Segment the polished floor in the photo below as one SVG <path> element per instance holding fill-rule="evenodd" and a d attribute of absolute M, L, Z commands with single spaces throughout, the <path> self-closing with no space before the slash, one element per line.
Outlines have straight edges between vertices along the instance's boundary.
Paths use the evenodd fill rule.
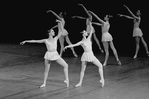
<path fill-rule="evenodd" d="M 76 58 L 72 57 L 64 57 L 64 59 L 69 65 L 69 72 L 70 84 L 69 88 L 66 88 L 66 84 L 63 82 L 64 78 L 63 67 L 54 62 L 51 64 L 51 68 L 49 74 L 46 88 L 39 88 L 43 81 L 44 65 L 43 60 L 43 56 L 46 50 L 41 47 L 29 45 L 24 45 L 24 46 L 8 44 L 2 44 L 0 47 L 0 99 L 149 99 L 149 57 L 139 57 L 135 60 L 130 57 L 124 57 L 120 56 L 120 59 L 123 65 L 118 66 L 114 57 L 112 56 L 109 57 L 108 65 L 104 67 L 105 86 L 101 89 L 101 83 L 99 83 L 100 78 L 98 72 L 98 68 L 91 63 L 88 63 L 83 82 L 82 87 L 75 88 L 74 86 L 78 83 L 79 79 L 79 75 L 81 67 L 80 57 Z M 104 57 L 103 53 L 95 56 L 103 63 Z"/>

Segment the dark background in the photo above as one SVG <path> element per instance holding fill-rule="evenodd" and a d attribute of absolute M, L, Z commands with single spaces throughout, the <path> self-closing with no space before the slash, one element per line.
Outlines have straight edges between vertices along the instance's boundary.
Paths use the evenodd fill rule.
<path fill-rule="evenodd" d="M 43 1 L 45 0 L 36 1 L 18 0 L 16 1 L 12 0 L 10 1 L 6 1 L 0 2 L 0 42 L 3 43 L 9 43 L 18 44 L 22 41 L 28 39 L 41 39 L 46 38 L 48 37 L 47 32 L 47 30 L 58 23 L 55 22 L 56 18 L 53 14 L 49 13 L 46 13 L 46 11 L 51 9 L 52 10 L 58 14 L 62 11 L 62 12 L 66 12 L 65 18 L 66 24 L 65 28 L 69 33 L 69 37 L 72 43 L 75 43 L 81 40 L 82 36 L 79 32 L 85 29 L 86 28 L 85 21 L 86 20 L 76 19 L 72 19 L 71 16 L 76 15 L 87 17 L 86 13 L 85 12 L 81 6 L 78 6 L 78 3 L 82 3 L 86 8 L 94 12 L 102 19 L 106 14 L 110 14 L 114 16 L 114 17 L 110 19 L 110 25 L 111 23 L 110 32 L 114 39 L 113 41 L 119 55 L 129 56 L 133 56 L 135 51 L 135 42 L 133 36 L 132 38 L 133 26 L 133 20 L 128 19 L 117 16 L 118 13 L 130 15 L 126 8 L 122 5 L 127 5 L 135 15 L 138 9 L 140 9 L 142 14 L 142 21 L 140 25 L 141 30 L 142 29 L 144 36 L 145 41 L 149 44 L 148 34 L 149 30 L 148 31 L 149 26 L 148 25 L 149 21 L 148 2 L 132 2 L 130 3 L 125 1 L 125 2 L 119 0 L 119 2 L 115 2 L 104 0 L 86 0 L 84 3 L 84 0 L 66 0 L 51 0 Z M 101 27 L 94 25 L 99 41 L 101 41 Z M 100 53 L 97 46 L 93 40 L 93 49 L 95 53 Z M 141 43 L 139 55 L 143 55 L 142 56 L 146 55 L 143 47 Z M 83 51 L 81 47 L 77 47 L 75 52 L 80 53 Z M 94 22 L 98 22 L 96 18 L 92 18 Z M 101 42 L 100 42 L 102 47 L 103 47 Z M 57 31 L 57 29 L 54 30 Z"/>

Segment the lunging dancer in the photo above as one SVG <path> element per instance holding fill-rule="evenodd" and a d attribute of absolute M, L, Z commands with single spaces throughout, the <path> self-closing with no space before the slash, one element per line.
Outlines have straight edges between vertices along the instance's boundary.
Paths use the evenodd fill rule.
<path fill-rule="evenodd" d="M 78 43 L 66 46 L 65 46 L 64 50 L 68 48 L 70 48 L 81 45 L 83 47 L 84 51 L 84 52 L 81 58 L 82 63 L 82 67 L 80 75 L 80 80 L 78 84 L 74 86 L 77 87 L 78 87 L 82 85 L 82 82 L 84 77 L 84 73 L 86 69 L 87 62 L 91 62 L 97 66 L 98 66 L 98 70 L 100 75 L 101 80 L 100 81 L 102 84 L 102 88 L 104 85 L 104 80 L 103 71 L 103 67 L 99 60 L 97 59 L 93 53 L 92 49 L 92 45 L 91 38 L 93 32 L 93 28 L 92 27 L 89 33 L 84 30 L 83 33 L 83 37 L 82 41 L 78 42 Z M 91 23 L 90 24 L 91 26 Z"/>
<path fill-rule="evenodd" d="M 45 68 L 44 77 L 44 81 L 42 85 L 39 87 L 41 88 L 46 86 L 46 82 L 47 80 L 48 74 L 50 67 L 52 61 L 55 61 L 59 64 L 64 67 L 65 80 L 63 81 L 67 84 L 67 88 L 69 86 L 69 82 L 68 71 L 68 65 L 60 56 L 57 51 L 57 40 L 61 37 L 62 33 L 60 30 L 57 36 L 55 36 L 55 33 L 53 29 L 52 29 L 48 31 L 49 33 L 48 32 L 49 37 L 47 39 L 35 40 L 26 40 L 20 43 L 22 45 L 26 43 L 45 43 L 47 50 L 47 51 L 44 57 L 45 61 Z"/>
<path fill-rule="evenodd" d="M 61 45 L 60 52 L 60 56 L 62 56 L 64 45 L 64 40 L 66 40 L 66 41 L 69 45 L 72 44 L 68 36 L 68 32 L 67 31 L 64 27 L 65 25 L 65 21 L 63 17 L 62 13 L 61 11 L 60 15 L 57 15 L 54 11 L 50 10 L 48 11 L 47 12 L 47 13 L 50 12 L 55 15 L 58 19 L 57 22 L 58 20 L 58 26 L 57 24 L 58 28 L 58 31 L 61 32 L 62 32 L 62 34 L 60 38 L 59 37 L 60 47 Z M 71 48 L 72 51 L 74 56 L 77 57 L 78 57 L 73 48 Z M 57 26 L 53 27 L 54 28 Z"/>
<path fill-rule="evenodd" d="M 102 53 L 104 52 L 101 47 L 98 39 L 97 38 L 94 27 L 91 25 L 94 24 L 96 22 L 92 22 L 92 16 L 85 7 L 81 4 L 78 5 L 82 6 L 86 13 L 87 13 L 88 17 L 89 18 L 78 16 L 74 16 L 71 18 L 75 18 L 86 19 L 86 29 L 87 33 L 90 33 L 92 27 L 93 29 L 93 39 L 97 42 L 95 43 L 99 46 L 98 47 Z M 90 25 L 91 22 L 93 24 Z"/>
<path fill-rule="evenodd" d="M 100 21 L 102 25 L 101 24 L 102 28 L 102 40 L 104 48 L 106 55 L 105 56 L 105 60 L 103 64 L 103 66 L 106 66 L 107 64 L 108 59 L 109 55 L 109 46 L 110 46 L 113 52 L 113 54 L 114 54 L 118 64 L 121 65 L 121 63 L 118 57 L 118 55 L 113 43 L 113 39 L 110 33 L 109 32 L 110 25 L 109 22 L 110 15 L 106 15 L 104 18 L 105 21 L 104 21 L 97 16 L 96 14 L 91 11 L 88 11 L 91 13 Z"/>
<path fill-rule="evenodd" d="M 149 54 L 148 47 L 143 37 L 143 34 L 140 28 L 139 27 L 141 20 L 141 14 L 139 9 L 136 14 L 135 16 L 130 9 L 125 5 L 124 5 L 129 12 L 132 16 L 125 15 L 121 14 L 117 14 L 121 17 L 125 17 L 129 19 L 133 19 L 134 21 L 133 33 L 133 37 L 135 37 L 136 45 L 136 49 L 134 57 L 133 56 L 134 59 L 137 58 L 138 52 L 140 47 L 139 43 L 141 38 L 141 40 L 145 48 L 146 52 L 146 53 L 149 57 Z"/>

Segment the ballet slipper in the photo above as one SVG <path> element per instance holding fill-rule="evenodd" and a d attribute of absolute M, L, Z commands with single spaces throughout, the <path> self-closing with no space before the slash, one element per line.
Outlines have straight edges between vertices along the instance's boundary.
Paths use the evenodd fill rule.
<path fill-rule="evenodd" d="M 100 82 L 102 85 L 103 88 L 105 83 L 104 80 L 100 80 Z"/>
<path fill-rule="evenodd" d="M 103 66 L 106 66 L 107 64 L 108 63 L 104 63 Z"/>
<path fill-rule="evenodd" d="M 69 80 L 65 80 L 64 83 L 66 83 L 67 87 L 69 87 Z"/>
<path fill-rule="evenodd" d="M 137 55 L 136 55 L 132 58 L 136 59 L 137 57 Z"/>
<path fill-rule="evenodd" d="M 79 87 L 83 85 L 81 83 L 77 83 L 79 84 L 75 85 L 75 87 Z"/>
<path fill-rule="evenodd" d="M 121 65 L 121 62 L 119 60 L 117 61 L 118 65 Z"/>
<path fill-rule="evenodd" d="M 74 51 L 73 55 L 77 58 L 78 57 L 76 53 Z"/>
<path fill-rule="evenodd" d="M 43 88 L 47 85 L 45 84 L 43 84 L 39 87 L 42 88 Z"/>

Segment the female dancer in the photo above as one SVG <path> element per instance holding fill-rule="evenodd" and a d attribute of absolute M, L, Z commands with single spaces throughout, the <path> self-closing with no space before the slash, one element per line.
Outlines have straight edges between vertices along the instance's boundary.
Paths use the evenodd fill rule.
<path fill-rule="evenodd" d="M 147 55 L 149 56 L 148 46 L 147 45 L 143 37 L 143 34 L 140 28 L 139 27 L 141 20 L 141 15 L 140 17 L 141 14 L 139 9 L 136 14 L 138 15 L 136 16 L 134 15 L 126 5 L 124 5 L 129 12 L 132 16 L 123 15 L 121 14 L 117 14 L 120 15 L 122 18 L 122 16 L 130 19 L 133 19 L 134 21 L 133 36 L 134 38 L 135 36 L 136 45 L 136 49 L 134 57 L 133 56 L 134 59 L 137 58 L 138 53 L 140 46 L 139 47 L 140 38 L 145 48 Z"/>
<path fill-rule="evenodd" d="M 58 20 L 58 31 L 61 32 L 62 32 L 62 34 L 60 38 L 59 39 L 60 45 L 61 47 L 60 52 L 60 56 L 62 56 L 64 45 L 64 40 L 66 40 L 66 41 L 69 45 L 73 43 L 70 42 L 70 39 L 69 39 L 67 30 L 64 28 L 65 24 L 65 21 L 62 15 L 62 11 L 60 14 L 61 15 L 58 15 L 54 12 L 52 10 L 48 10 L 50 11 L 47 11 L 47 13 L 50 12 L 54 14 L 58 19 L 57 22 Z M 74 56 L 77 57 L 77 55 L 74 50 L 75 49 L 71 48 L 72 51 Z M 56 26 L 55 25 L 55 27 L 56 27 Z"/>
<path fill-rule="evenodd" d="M 74 86 L 77 87 L 78 87 L 82 85 L 82 82 L 84 77 L 84 73 L 86 69 L 87 62 L 91 62 L 97 66 L 98 66 L 99 69 L 98 70 L 101 78 L 100 82 L 102 83 L 102 88 L 104 85 L 104 80 L 103 73 L 103 69 L 102 65 L 99 60 L 95 57 L 92 50 L 92 46 L 91 37 L 93 32 L 93 28 L 91 28 L 91 31 L 89 33 L 84 30 L 83 33 L 83 37 L 82 41 L 79 42 L 75 44 L 66 46 L 64 49 L 65 51 L 65 49 L 81 45 L 83 47 L 84 51 L 84 52 L 81 58 L 82 64 L 82 69 L 80 75 L 80 80 L 78 84 Z M 91 23 L 90 24 L 91 26 Z"/>
<path fill-rule="evenodd" d="M 107 64 L 108 59 L 109 55 L 109 44 L 113 52 L 113 54 L 114 54 L 119 65 L 121 65 L 121 63 L 118 57 L 118 55 L 113 43 L 112 39 L 113 41 L 113 39 L 110 33 L 108 32 L 110 27 L 109 20 L 110 16 L 108 15 L 106 15 L 104 19 L 106 21 L 101 20 L 96 14 L 91 11 L 88 11 L 91 13 L 101 22 L 102 26 L 102 40 L 104 48 L 106 54 L 105 59 L 103 66 L 106 66 Z"/>
<path fill-rule="evenodd" d="M 45 61 L 45 68 L 44 77 L 44 81 L 42 85 L 39 87 L 41 88 L 46 86 L 46 82 L 47 80 L 48 74 L 50 67 L 52 61 L 56 61 L 56 62 L 64 67 L 64 72 L 66 80 L 65 78 L 64 82 L 67 84 L 67 88 L 69 85 L 68 70 L 68 65 L 60 56 L 57 51 L 57 41 L 60 37 L 62 34 L 62 32 L 59 32 L 57 36 L 55 36 L 55 33 L 53 29 L 51 29 L 48 34 L 49 34 L 49 37 L 47 39 L 37 40 L 26 40 L 20 43 L 22 45 L 26 43 L 45 43 L 47 50 L 47 51 L 44 57 Z M 56 37 L 53 37 L 54 36 Z"/>
<path fill-rule="evenodd" d="M 92 24 L 90 26 L 90 23 L 96 24 L 95 22 L 92 22 L 92 16 L 85 7 L 81 4 L 78 4 L 83 7 L 88 16 L 88 18 L 83 17 L 79 16 L 73 16 L 74 19 L 76 17 L 82 19 L 86 19 L 86 29 L 87 33 L 90 33 L 92 27 L 93 29 L 93 37 L 97 44 L 99 48 L 102 53 L 104 52 L 101 47 L 99 42 L 96 36 L 94 26 L 93 28 Z"/>

